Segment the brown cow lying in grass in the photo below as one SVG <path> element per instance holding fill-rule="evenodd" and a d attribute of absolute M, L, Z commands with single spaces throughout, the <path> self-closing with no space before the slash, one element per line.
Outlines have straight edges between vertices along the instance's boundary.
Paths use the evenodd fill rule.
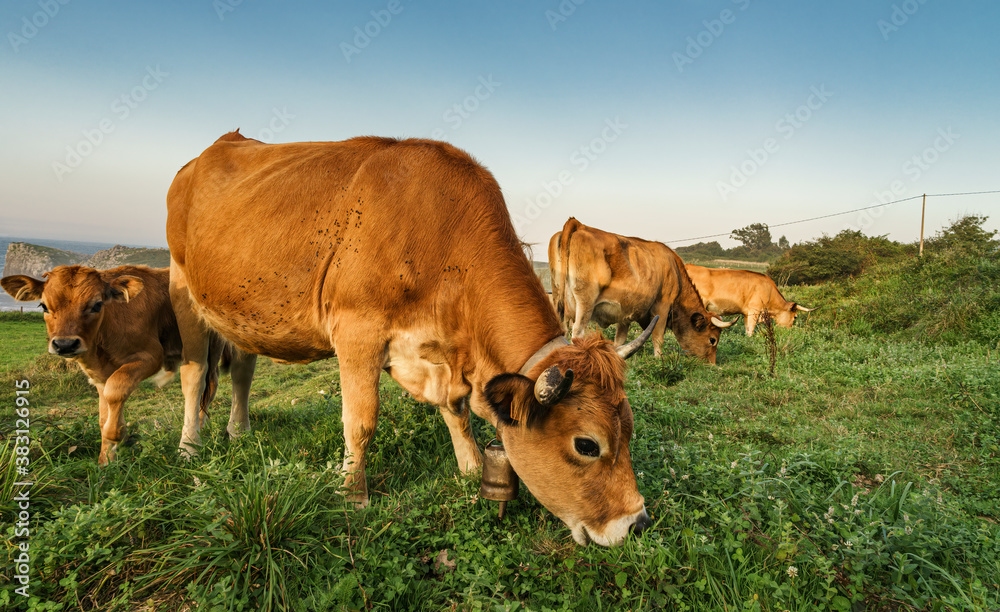
<path fill-rule="evenodd" d="M 102 440 L 99 463 L 103 465 L 115 459 L 117 447 L 126 439 L 127 433 L 123 407 L 126 400 L 142 381 L 160 373 L 155 382 L 161 385 L 166 383 L 177 370 L 181 355 L 181 340 L 169 296 L 169 268 L 154 269 L 143 266 L 123 266 L 103 271 L 81 266 L 59 266 L 44 275 L 45 281 L 19 275 L 3 277 L 0 283 L 6 292 L 21 302 L 40 300 L 47 331 L 49 352 L 77 363 L 97 389 L 99 397 L 99 418 Z M 207 413 L 207 408 L 217 388 L 217 369 L 213 367 L 209 369 L 207 387 L 202 400 L 202 419 Z"/>

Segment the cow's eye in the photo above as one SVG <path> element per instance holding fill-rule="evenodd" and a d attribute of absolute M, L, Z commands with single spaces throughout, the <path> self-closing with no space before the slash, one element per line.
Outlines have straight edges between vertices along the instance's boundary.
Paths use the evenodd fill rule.
<path fill-rule="evenodd" d="M 45 304 L 46 303 L 40 302 L 39 305 L 43 313 L 49 313 L 49 310 Z"/>
<path fill-rule="evenodd" d="M 103 307 L 103 302 L 98 301 L 92 306 L 91 307 L 89 312 L 93 314 L 95 314 L 100 313 Z"/>
<path fill-rule="evenodd" d="M 717 339 L 713 337 L 710 337 L 709 339 L 710 345 L 715 346 L 717 342 Z"/>
<path fill-rule="evenodd" d="M 574 444 L 576 452 L 581 455 L 595 458 L 600 456 L 600 447 L 595 441 L 588 438 L 574 438 Z"/>

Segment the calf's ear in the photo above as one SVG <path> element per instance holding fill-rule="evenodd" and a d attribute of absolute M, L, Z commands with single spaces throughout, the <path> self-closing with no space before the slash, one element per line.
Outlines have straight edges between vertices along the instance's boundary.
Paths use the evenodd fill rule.
<path fill-rule="evenodd" d="M 43 292 L 45 282 L 23 275 L 12 275 L 0 279 L 0 286 L 17 301 L 29 301 L 40 300 Z"/>
<path fill-rule="evenodd" d="M 534 390 L 535 382 L 521 374 L 501 374 L 489 381 L 484 390 L 485 398 L 499 421 L 507 425 L 511 425 L 521 423 L 531 427 L 534 423 L 544 419 L 549 409 L 536 400 Z"/>
<path fill-rule="evenodd" d="M 129 275 L 124 275 L 111 280 L 108 285 L 108 299 L 120 301 L 128 302 L 143 290 L 144 284 L 140 278 Z"/>

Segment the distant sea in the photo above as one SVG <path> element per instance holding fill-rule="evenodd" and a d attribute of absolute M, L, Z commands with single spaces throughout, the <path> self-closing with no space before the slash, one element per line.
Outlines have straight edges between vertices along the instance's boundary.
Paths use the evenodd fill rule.
<path fill-rule="evenodd" d="M 116 245 L 109 243 L 99 243 L 31 238 L 9 237 L 0 236 L 0 272 L 4 268 L 8 245 L 12 242 L 23 242 L 86 254 L 93 254 L 101 250 L 110 248 Z M 17 302 L 4 291 L 0 290 L 0 311 L 19 311 L 23 308 L 24 312 L 41 312 L 38 308 L 38 302 Z"/>

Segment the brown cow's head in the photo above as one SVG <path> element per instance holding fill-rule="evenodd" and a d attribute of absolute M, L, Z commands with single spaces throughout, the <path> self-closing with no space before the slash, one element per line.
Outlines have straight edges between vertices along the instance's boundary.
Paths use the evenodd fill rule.
<path fill-rule="evenodd" d="M 776 324 L 787 328 L 792 328 L 799 312 L 811 312 L 816 308 L 807 308 L 800 305 L 795 302 L 786 302 L 785 307 L 777 312 L 771 312 L 772 316 Z"/>
<path fill-rule="evenodd" d="M 135 276 L 123 275 L 106 281 L 96 269 L 79 266 L 59 266 L 44 275 L 45 281 L 22 275 L 6 276 L 0 282 L 4 290 L 16 299 L 22 301 L 40 300 L 49 339 L 49 353 L 68 358 L 78 358 L 85 354 L 93 343 L 104 316 L 103 309 L 105 302 L 117 300 L 127 302 L 142 290 L 143 282 Z"/>
<path fill-rule="evenodd" d="M 680 345 L 684 351 L 705 360 L 709 364 L 716 364 L 716 356 L 721 330 L 732 325 L 735 321 L 726 321 L 706 311 L 696 311 L 686 316 L 676 307 L 670 310 L 668 323 L 671 327 Z"/>
<path fill-rule="evenodd" d="M 630 457 L 629 443 L 633 433 L 633 415 L 623 387 L 625 362 L 612 345 L 598 334 L 592 334 L 554 351 L 532 368 L 527 375 L 503 374 L 490 381 L 485 390 L 485 395 L 497 417 L 498 431 L 514 470 L 536 498 L 571 529 L 574 539 L 583 546 L 591 541 L 607 546 L 620 544 L 630 531 L 641 531 L 650 524 L 642 496 L 638 491 Z"/>

